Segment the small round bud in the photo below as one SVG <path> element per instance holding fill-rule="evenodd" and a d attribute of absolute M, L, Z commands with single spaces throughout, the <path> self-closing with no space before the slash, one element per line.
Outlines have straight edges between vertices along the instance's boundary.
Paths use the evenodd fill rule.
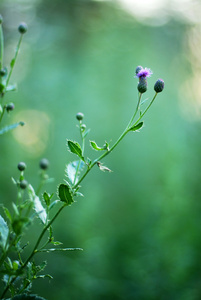
<path fill-rule="evenodd" d="M 6 108 L 7 112 L 14 110 L 15 107 L 13 103 L 10 103 L 6 105 Z"/>
<path fill-rule="evenodd" d="M 158 79 L 155 84 L 154 87 L 155 92 L 158 93 L 162 92 L 164 88 L 164 81 L 162 79 Z"/>
<path fill-rule="evenodd" d="M 49 161 L 45 158 L 41 159 L 41 160 L 39 164 L 40 168 L 44 170 L 46 170 L 49 166 Z"/>
<path fill-rule="evenodd" d="M 18 31 L 22 34 L 26 33 L 28 28 L 26 23 L 22 22 L 22 24 L 21 22 L 18 28 Z"/>
<path fill-rule="evenodd" d="M 3 77 L 7 74 L 7 70 L 8 69 L 4 68 L 0 70 L 0 76 Z"/>
<path fill-rule="evenodd" d="M 80 112 L 76 114 L 77 121 L 78 120 L 80 121 L 83 120 L 84 116 L 84 114 Z"/>
<path fill-rule="evenodd" d="M 84 124 L 83 125 L 82 123 L 81 128 L 83 131 L 86 129 L 86 125 Z"/>
<path fill-rule="evenodd" d="M 20 188 L 22 189 L 26 189 L 26 188 L 28 184 L 29 183 L 25 180 L 21 180 L 23 181 L 20 181 Z"/>
<path fill-rule="evenodd" d="M 3 22 L 3 18 L 1 14 L 0 16 L 0 24 L 4 23 Z"/>
<path fill-rule="evenodd" d="M 139 66 L 137 67 L 135 73 L 136 71 L 136 75 L 144 68 L 142 66 Z"/>
<path fill-rule="evenodd" d="M 19 162 L 17 167 L 18 167 L 19 172 L 20 171 L 24 171 L 26 168 L 26 164 L 23 162 Z"/>
<path fill-rule="evenodd" d="M 147 90 L 147 82 L 146 77 L 141 77 L 137 87 L 139 92 L 141 93 L 145 93 Z"/>

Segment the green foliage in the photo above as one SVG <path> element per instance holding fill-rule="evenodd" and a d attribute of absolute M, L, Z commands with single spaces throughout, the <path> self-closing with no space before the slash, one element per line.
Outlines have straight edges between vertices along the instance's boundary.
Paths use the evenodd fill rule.
<path fill-rule="evenodd" d="M 85 162 L 85 159 L 84 159 L 81 147 L 79 144 L 79 143 L 71 141 L 72 140 L 67 140 L 67 144 L 70 152 L 74 153 L 75 154 L 82 160 Z"/>
<path fill-rule="evenodd" d="M 78 159 L 66 165 L 65 175 L 69 178 L 68 182 L 59 184 L 58 189 L 58 193 L 59 200 L 53 200 L 55 193 L 42 192 L 42 200 L 40 200 L 40 196 L 45 184 L 51 181 L 46 172 L 48 166 L 47 159 L 43 160 L 43 164 L 40 163 L 41 170 L 40 177 L 40 183 L 36 189 L 27 181 L 25 169 L 18 169 L 20 172 L 19 179 L 12 179 L 16 189 L 16 200 L 12 202 L 12 210 L 2 207 L 7 218 L 8 225 L 0 215 L 0 244 L 1 248 L 0 261 L 0 270 L 4 284 L 4 289 L 2 290 L 1 299 L 8 295 L 17 299 L 31 299 L 40 300 L 41 298 L 35 295 L 28 295 L 32 288 L 32 283 L 37 279 L 47 278 L 51 280 L 52 276 L 48 274 L 38 274 L 44 271 L 47 264 L 46 262 L 36 263 L 39 259 L 38 257 L 41 252 L 50 253 L 58 251 L 61 252 L 79 250 L 83 248 L 65 247 L 61 247 L 62 243 L 54 240 L 53 229 L 53 223 L 59 216 L 62 210 L 73 203 L 76 196 L 83 196 L 80 190 L 80 184 L 95 165 L 102 171 L 106 171 L 111 172 L 111 170 L 102 164 L 101 160 L 111 153 L 117 146 L 129 131 L 136 131 L 142 128 L 144 122 L 140 122 L 153 102 L 155 97 L 150 101 L 144 112 L 140 113 L 136 122 L 134 120 L 139 111 L 140 103 L 142 95 L 139 95 L 138 103 L 136 109 L 132 113 L 132 117 L 131 121 L 117 140 L 110 148 L 107 142 L 100 148 L 95 141 L 90 141 L 90 145 L 93 150 L 99 151 L 103 151 L 98 157 L 93 160 L 89 158 L 84 154 L 86 138 L 90 130 L 86 129 L 86 125 L 82 123 L 84 114 L 78 116 L 81 143 L 75 142 L 68 139 L 67 144 L 69 152 L 75 154 Z M 14 56 L 10 63 L 10 70 L 1 77 L 0 88 L 1 95 L 0 118 L 1 123 L 4 119 L 5 115 L 8 111 L 3 103 L 5 93 L 15 90 L 16 85 L 10 85 L 9 83 L 12 72 L 15 65 L 22 38 L 21 34 Z M 29 226 L 34 225 L 36 217 L 40 218 L 38 236 L 35 243 L 23 242 L 29 240 Z M 5 127 L 0 130 L 0 135 L 15 128 L 20 125 L 24 125 L 22 121 Z M 1 51 L 0 64 L 3 62 L 3 51 Z M 1 40 L 3 38 L 1 30 Z"/>
<path fill-rule="evenodd" d="M 67 205 L 71 205 L 74 201 L 73 200 L 71 189 L 69 185 L 65 184 L 60 184 L 58 190 L 58 195 L 61 201 L 67 204 Z"/>

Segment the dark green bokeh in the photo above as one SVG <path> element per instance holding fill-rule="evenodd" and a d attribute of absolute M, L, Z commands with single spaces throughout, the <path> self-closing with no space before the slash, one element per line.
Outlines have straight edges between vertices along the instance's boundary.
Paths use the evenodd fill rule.
<path fill-rule="evenodd" d="M 58 184 L 63 181 L 65 165 L 75 157 L 66 150 L 66 138 L 78 140 L 76 113 L 80 111 L 84 113 L 84 121 L 91 130 L 89 138 L 101 145 L 106 141 L 115 141 L 128 123 L 137 102 L 137 79 L 133 78 L 135 67 L 139 65 L 150 68 L 154 73 L 148 81 L 148 92 L 143 96 L 151 99 L 154 94 L 153 87 L 157 78 L 163 78 L 165 82 L 164 92 L 158 95 L 153 106 L 145 117 L 145 127 L 138 133 L 129 134 L 114 152 L 103 161 L 114 173 L 103 173 L 94 168 L 82 184 L 82 191 L 85 196 L 64 211 L 59 220 L 55 222 L 54 238 L 63 242 L 65 247 L 82 247 L 84 252 L 54 253 L 37 259 L 48 260 L 47 272 L 55 277 L 50 285 L 46 279 L 34 283 L 32 291 L 50 300 L 59 299 L 85 299 L 89 300 L 108 299 L 170 299 L 197 300 L 201 298 L 200 277 L 201 272 L 200 253 L 201 249 L 200 160 L 200 122 L 188 122 L 182 108 L 179 92 L 182 82 L 191 76 L 185 45 L 185 36 L 189 25 L 172 18 L 169 22 L 160 27 L 149 26 L 138 22 L 130 15 L 111 3 L 88 1 L 49 1 L 45 0 L 26 4 L 22 1 L 1 1 L 0 11 L 4 18 L 6 53 L 7 65 L 18 38 L 17 27 L 21 21 L 27 22 L 29 30 L 24 37 L 18 61 L 11 82 L 18 82 L 18 92 L 7 96 L 10 102 L 15 102 L 15 110 L 5 122 L 10 123 L 20 114 L 23 122 L 31 109 L 32 122 L 41 129 L 36 132 L 43 141 L 41 148 L 34 143 L 27 146 L 18 142 L 13 134 L 9 133 L 1 138 L 1 154 L 0 158 L 1 178 L 0 196 L 2 201 L 10 206 L 15 199 L 15 190 L 9 178 L 18 176 L 17 163 L 24 160 L 27 165 L 27 180 L 37 186 L 38 162 L 44 156 L 50 160 L 49 174 L 56 179 L 53 184 L 45 188 L 51 193 L 55 191 Z M 30 244 L 38 237 L 39 227 L 28 231 Z M 95 156 L 88 144 L 86 150 L 89 157 Z M 21 133 L 22 142 L 24 128 L 17 128 Z"/>

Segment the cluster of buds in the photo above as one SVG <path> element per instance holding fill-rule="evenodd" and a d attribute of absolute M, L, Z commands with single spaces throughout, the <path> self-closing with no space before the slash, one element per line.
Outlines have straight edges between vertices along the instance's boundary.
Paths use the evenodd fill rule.
<path fill-rule="evenodd" d="M 139 92 L 141 93 L 141 94 L 146 92 L 147 90 L 147 77 L 149 77 L 153 74 L 151 70 L 147 68 L 143 68 L 142 66 L 138 66 L 136 69 L 136 75 L 135 77 L 139 78 L 139 82 L 137 87 Z M 162 92 L 164 88 L 164 81 L 162 79 L 158 79 L 155 84 L 154 87 L 155 92 L 158 93 Z"/>

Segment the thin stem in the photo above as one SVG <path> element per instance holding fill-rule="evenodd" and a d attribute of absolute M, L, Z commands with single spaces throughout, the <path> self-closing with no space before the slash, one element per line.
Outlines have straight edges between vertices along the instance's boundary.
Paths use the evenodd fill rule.
<path fill-rule="evenodd" d="M 99 157 L 92 162 L 91 165 L 88 166 L 88 168 L 80 179 L 73 187 L 75 189 L 83 180 L 89 172 L 94 166 L 97 162 L 101 160 L 114 150 L 114 149 L 124 137 L 129 131 L 133 121 L 135 117 L 140 106 L 140 102 L 141 100 L 142 94 L 140 93 L 137 106 L 135 111 L 131 119 L 123 133 L 121 135 L 112 147 L 104 153 Z M 152 104 L 155 99 L 157 95 L 157 92 L 153 98 L 150 103 L 145 110 L 134 124 L 133 126 L 137 124 L 142 118 L 148 110 Z"/>
<path fill-rule="evenodd" d="M 145 110 L 140 116 L 134 124 L 133 126 L 137 124 L 142 118 L 148 110 L 154 101 L 158 93 L 155 93 L 154 97 L 153 98 Z"/>
<path fill-rule="evenodd" d="M 19 275 L 24 268 L 25 268 L 28 263 L 38 251 L 37 252 L 37 248 L 39 244 L 47 230 L 52 224 L 61 212 L 66 205 L 66 204 L 61 207 L 60 208 L 55 215 L 43 229 L 33 249 L 31 253 L 25 262 L 18 271 Z M 9 284 L 7 286 L 2 294 L 1 299 L 3 298 L 9 289 L 10 286 L 14 283 L 18 276 L 16 275 L 17 276 L 13 277 Z"/>
<path fill-rule="evenodd" d="M 4 105 L 3 110 L 0 116 L 0 124 L 1 122 L 3 117 L 6 109 L 6 105 L 5 107 Z"/>
<path fill-rule="evenodd" d="M 81 145 L 82 150 L 82 154 L 84 154 L 85 140 L 85 138 L 83 134 L 82 128 L 81 127 L 82 123 L 80 120 L 80 133 L 82 141 L 82 147 Z M 77 166 L 75 175 L 73 185 L 76 183 L 77 177 L 79 173 L 80 163 L 81 165 L 81 159 L 80 159 Z"/>
<path fill-rule="evenodd" d="M 3 67 L 3 60 L 4 46 L 4 39 L 3 32 L 2 23 L 0 26 L 0 71 Z"/>
<path fill-rule="evenodd" d="M 11 62 L 10 71 L 7 78 L 5 89 L 5 91 L 7 87 L 11 76 L 13 71 L 14 66 L 17 58 L 17 56 L 19 52 L 20 47 L 22 40 L 23 34 L 21 34 L 15 51 L 15 55 Z"/>

